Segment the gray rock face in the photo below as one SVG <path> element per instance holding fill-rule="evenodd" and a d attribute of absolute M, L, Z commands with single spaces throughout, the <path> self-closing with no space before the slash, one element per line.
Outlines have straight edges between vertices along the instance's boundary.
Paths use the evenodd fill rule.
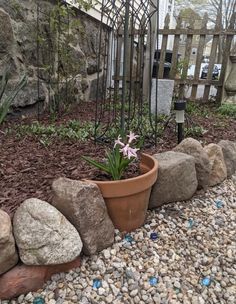
<path fill-rule="evenodd" d="M 12 233 L 12 229 L 11 220 L 8 214 L 0 209 L 0 275 L 7 271 L 17 264 L 18 260 L 18 255 L 16 251 L 15 245 L 15 241 Z"/>
<path fill-rule="evenodd" d="M 31 198 L 23 202 L 17 210 L 14 216 L 13 227 L 14 225 L 14 233 L 21 260 L 27 265 L 53 265 L 66 263 L 72 261 L 77 257 L 78 257 L 82 249 L 82 243 L 79 234 L 69 221 L 55 208 L 48 203 L 35 198 Z"/>
<path fill-rule="evenodd" d="M 219 145 L 215 144 L 212 143 L 204 147 L 204 149 L 207 153 L 212 167 L 210 176 L 209 181 L 209 185 L 212 186 L 216 185 L 222 182 L 226 179 L 227 175 L 227 171 L 225 163 L 223 154 L 222 149 Z"/>
<path fill-rule="evenodd" d="M 155 208 L 160 206 L 166 203 L 171 203 L 171 202 L 187 200 L 191 198 L 195 192 L 198 184 L 196 174 L 195 165 L 195 161 L 193 157 L 186 154 L 171 151 L 163 153 L 153 155 L 159 162 L 158 176 L 157 180 L 152 189 L 149 205 L 149 208 Z"/>
<path fill-rule="evenodd" d="M 185 153 L 194 157 L 195 158 L 195 162 L 197 175 L 198 184 L 198 188 L 206 188 L 209 184 L 209 179 L 211 171 L 211 166 L 209 158 L 207 153 L 203 148 L 201 144 L 196 140 L 192 138 L 188 138 L 184 140 L 172 150 L 179 152 Z"/>
<path fill-rule="evenodd" d="M 46 97 L 48 92 L 46 88 L 41 81 L 40 83 L 39 81 L 39 92 L 38 89 L 38 81 L 35 79 L 29 78 L 29 82 L 28 83 L 23 89 L 18 92 L 17 97 L 14 102 L 14 107 L 23 107 L 27 105 L 32 105 L 36 103 L 37 101 L 42 100 L 40 101 L 46 100 Z M 6 96 L 10 96 L 9 95 L 12 89 L 16 87 L 18 80 L 17 81 L 13 80 L 15 81 L 10 81 L 7 86 L 6 92 Z"/>
<path fill-rule="evenodd" d="M 8 54 L 12 52 L 13 42 L 14 44 L 14 39 L 13 30 L 10 17 L 4 10 L 0 8 L 0 29 L 1 27 L 0 36 L 0 53 L 5 54 L 3 53 Z"/>
<path fill-rule="evenodd" d="M 218 144 L 222 149 L 227 170 L 227 177 L 230 177 L 236 173 L 236 143 L 228 140 L 221 140 Z"/>
<path fill-rule="evenodd" d="M 53 205 L 65 215 L 71 223 L 75 226 L 79 233 L 83 242 L 83 250 L 86 255 L 91 255 L 108 247 L 114 242 L 114 227 L 108 215 L 104 200 L 97 185 L 90 183 L 67 179 L 68 178 L 60 178 L 53 182 L 52 188 L 54 194 L 53 201 Z"/>
<path fill-rule="evenodd" d="M 67 51 L 62 55 L 59 64 L 56 49 L 58 44 L 56 31 L 49 27 L 49 11 L 52 16 L 56 6 L 54 1 L 46 1 L 42 0 L 36 1 L 27 0 L 21 1 L 16 1 L 0 0 L 0 77 L 5 68 L 10 65 L 6 61 L 6 55 L 11 63 L 11 81 L 7 89 L 7 94 L 11 89 L 11 85 L 18 81 L 25 72 L 28 77 L 28 82 L 24 89 L 17 95 L 13 102 L 13 108 L 19 108 L 23 111 L 26 106 L 33 108 L 36 103 L 43 103 L 44 108 L 48 106 L 50 102 L 57 93 L 61 95 L 61 100 L 69 100 L 74 103 L 88 100 L 93 88 L 83 86 L 84 81 L 89 81 L 89 75 L 96 77 L 97 69 L 97 64 L 96 60 L 97 56 L 99 27 L 96 21 L 80 12 L 76 10 L 76 16 L 70 16 L 70 40 L 66 45 Z M 65 46 L 62 41 L 69 41 L 66 37 L 68 30 L 61 30 L 60 49 L 65 50 Z M 37 3 L 40 7 L 39 14 L 39 28 L 38 37 L 40 37 L 39 49 L 37 46 Z M 58 88 L 56 84 L 57 80 L 57 65 L 59 65 L 61 85 Z M 72 26 L 78 18 L 80 21 L 80 27 Z M 37 87 L 38 75 L 40 80 L 39 93 Z M 78 75 L 82 79 L 78 83 Z M 54 50 L 49 54 L 49 49 Z M 68 98 L 64 97 L 65 91 Z"/>

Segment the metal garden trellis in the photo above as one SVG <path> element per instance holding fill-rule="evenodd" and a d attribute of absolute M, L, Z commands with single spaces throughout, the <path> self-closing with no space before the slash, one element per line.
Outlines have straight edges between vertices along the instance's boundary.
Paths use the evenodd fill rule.
<path fill-rule="evenodd" d="M 101 6 L 101 16 L 99 42 L 98 57 L 95 129 L 95 139 L 100 140 L 108 139 L 112 132 L 118 130 L 122 133 L 132 130 L 138 133 L 156 143 L 158 122 L 157 115 L 158 80 L 154 81 L 152 79 L 154 55 L 156 50 L 158 50 L 159 8 L 159 0 L 103 0 Z M 155 95 L 152 94 L 152 86 L 156 85 Z M 151 103 L 155 104 L 153 113 L 151 113 Z"/>
<path fill-rule="evenodd" d="M 69 48 L 67 42 L 70 36 L 70 14 L 66 3 L 61 3 L 56 6 L 55 7 L 54 11 L 48 10 L 38 3 L 37 4 L 37 20 L 36 27 L 37 55 L 36 53 L 38 84 L 37 83 L 38 99 L 40 102 L 40 83 L 43 82 L 47 88 L 48 96 L 46 96 L 46 101 L 44 101 L 44 107 L 49 107 L 51 112 L 58 112 L 62 105 L 62 99 L 63 101 L 63 105 L 68 105 L 70 97 L 69 92 L 69 84 L 71 78 L 68 72 L 69 58 Z M 65 7 L 65 14 L 62 16 L 58 7 Z M 40 103 L 38 103 L 38 120 L 43 109 L 40 109 Z M 63 97 L 62 95 L 63 90 Z"/>

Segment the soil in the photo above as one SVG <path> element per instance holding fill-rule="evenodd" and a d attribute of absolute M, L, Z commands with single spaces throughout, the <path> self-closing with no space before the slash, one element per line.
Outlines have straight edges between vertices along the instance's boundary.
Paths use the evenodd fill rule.
<path fill-rule="evenodd" d="M 85 155 L 95 158 L 103 159 L 105 148 L 103 145 L 96 145 L 92 139 L 81 142 L 56 138 L 49 146 L 42 145 L 37 137 L 31 135 L 27 135 L 19 137 L 17 131 L 10 133 L 5 132 L 7 128 L 14 128 L 18 124 L 30 124 L 36 117 L 23 119 L 12 119 L 0 127 L 0 208 L 8 212 L 11 217 L 13 215 L 18 205 L 28 198 L 35 197 L 50 202 L 52 198 L 51 187 L 52 181 L 57 178 L 62 176 L 74 179 L 92 179 L 100 173 L 80 158 Z M 191 136 L 201 141 L 203 144 L 216 143 L 222 139 L 226 139 L 236 141 L 236 120 L 211 114 L 206 117 L 198 115 L 192 115 L 191 119 L 205 130 L 204 135 Z M 163 136 L 159 138 L 157 147 L 151 146 L 144 148 L 143 152 L 152 153 L 166 151 L 172 149 L 177 143 L 177 136 L 175 130 L 175 125 L 172 121 L 166 128 Z M 93 119 L 93 111 L 91 105 L 85 105 L 66 114 L 56 121 L 57 125 L 63 123 L 71 119 L 77 119 L 87 121 Z M 137 166 L 131 167 L 128 177 L 138 175 Z M 49 117 L 46 115 L 39 121 L 46 124 L 50 122 Z"/>

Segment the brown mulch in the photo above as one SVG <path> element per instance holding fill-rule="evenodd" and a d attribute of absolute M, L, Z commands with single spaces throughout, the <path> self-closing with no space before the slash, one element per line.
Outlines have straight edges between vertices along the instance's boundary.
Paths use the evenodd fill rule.
<path fill-rule="evenodd" d="M 22 120 L 13 120 L 2 126 L 0 130 L 0 208 L 6 211 L 12 216 L 18 205 L 22 203 L 26 198 L 34 197 L 51 202 L 51 185 L 53 180 L 59 177 L 64 176 L 73 179 L 93 178 L 97 172 L 81 159 L 81 155 L 88 155 L 92 157 L 98 157 L 102 158 L 104 154 L 104 148 L 101 144 L 96 146 L 92 140 L 88 140 L 84 142 L 80 142 L 56 139 L 47 147 L 43 146 L 36 137 L 30 136 L 26 136 L 19 138 L 14 132 L 10 134 L 4 134 L 5 127 L 13 126 L 17 123 L 22 122 Z M 213 142 L 217 143 L 220 139 L 227 139 L 236 141 L 236 121 L 233 119 L 212 116 L 206 118 L 202 117 L 193 117 L 193 120 L 204 128 L 206 132 L 203 136 L 196 138 L 204 144 Z M 164 151 L 172 149 L 176 144 L 176 135 L 171 123 L 165 132 L 164 136 L 160 139 L 157 147 L 150 147 L 144 151 L 151 153 Z M 88 120 L 93 118 L 93 111 L 89 111 L 87 106 L 86 106 L 63 116 L 57 123 L 65 122 L 70 119 L 75 119 Z M 49 117 L 44 117 L 42 122 L 47 123 Z M 30 123 L 33 119 L 26 119 L 23 123 Z"/>

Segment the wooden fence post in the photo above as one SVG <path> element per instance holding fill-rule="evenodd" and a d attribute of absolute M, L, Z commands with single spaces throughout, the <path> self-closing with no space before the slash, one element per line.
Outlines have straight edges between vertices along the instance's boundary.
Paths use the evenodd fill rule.
<path fill-rule="evenodd" d="M 216 34 L 213 35 L 212 47 L 211 48 L 210 59 L 208 67 L 207 80 L 212 80 L 212 76 L 214 68 L 217 51 L 218 46 L 220 37 L 221 21 L 221 12 L 219 12 L 217 16 L 215 28 Z M 203 101 L 206 102 L 208 102 L 211 85 L 207 84 L 205 86 L 203 97 Z"/>
<path fill-rule="evenodd" d="M 196 62 L 194 74 L 194 80 L 197 82 L 199 79 L 200 74 L 201 70 L 201 65 L 203 56 L 204 48 L 205 44 L 206 36 L 207 35 L 204 34 L 200 35 L 198 48 Z M 191 99 L 196 99 L 197 94 L 198 84 L 193 84 L 192 89 L 191 95 Z M 201 29 L 203 30 L 207 28 L 208 16 L 206 12 L 202 21 L 202 25 Z"/>

